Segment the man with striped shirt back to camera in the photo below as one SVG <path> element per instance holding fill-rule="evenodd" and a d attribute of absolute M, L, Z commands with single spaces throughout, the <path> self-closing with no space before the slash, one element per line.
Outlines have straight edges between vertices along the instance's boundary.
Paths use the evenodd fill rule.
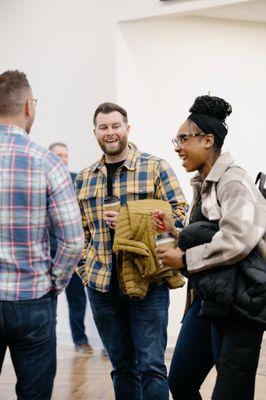
<path fill-rule="evenodd" d="M 33 96 L 31 88 L 25 74 L 18 71 L 6 71 L 0 75 L 0 254 L 0 372 L 7 347 L 9 348 L 17 378 L 16 393 L 18 399 L 50 400 L 56 369 L 56 337 L 55 333 L 57 296 L 66 286 L 80 257 L 83 244 L 83 235 L 79 209 L 76 201 L 71 178 L 63 162 L 55 154 L 31 141 L 28 136 L 35 117 L 37 100 Z M 50 253 L 49 224 L 50 218 L 54 225 L 58 246 L 55 256 L 51 261 Z"/>

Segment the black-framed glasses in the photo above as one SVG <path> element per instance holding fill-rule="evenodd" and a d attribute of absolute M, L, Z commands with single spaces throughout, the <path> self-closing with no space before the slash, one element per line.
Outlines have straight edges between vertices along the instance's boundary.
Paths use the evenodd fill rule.
<path fill-rule="evenodd" d="M 176 137 L 172 139 L 172 143 L 173 143 L 175 149 L 179 146 L 187 142 L 187 140 L 191 137 L 202 136 L 206 135 L 206 134 L 202 132 L 199 132 L 195 133 L 190 133 L 192 134 L 184 133 L 180 134 Z"/>

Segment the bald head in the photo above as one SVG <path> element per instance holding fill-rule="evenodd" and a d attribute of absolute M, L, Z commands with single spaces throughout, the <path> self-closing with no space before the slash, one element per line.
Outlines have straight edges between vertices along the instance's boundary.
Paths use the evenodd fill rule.
<path fill-rule="evenodd" d="M 68 166 L 68 148 L 66 144 L 61 142 L 54 142 L 56 143 L 52 143 L 49 147 L 49 151 L 50 150 L 54 153 L 59 157 L 62 159 L 66 166 Z"/>

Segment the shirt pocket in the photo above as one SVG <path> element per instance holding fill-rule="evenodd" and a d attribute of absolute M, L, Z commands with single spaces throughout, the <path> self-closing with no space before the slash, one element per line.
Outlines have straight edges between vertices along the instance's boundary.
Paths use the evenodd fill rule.
<path fill-rule="evenodd" d="M 95 186 L 89 186 L 87 189 L 83 191 L 81 190 L 78 196 L 78 199 L 81 204 L 88 223 L 89 228 L 90 228 L 94 225 L 94 221 L 99 218 L 102 213 L 102 208 L 101 199 L 97 198 L 97 194 L 98 190 Z"/>
<path fill-rule="evenodd" d="M 142 185 L 144 184 L 137 184 L 133 186 L 128 185 L 130 186 L 127 187 L 127 201 L 135 200 L 139 200 L 150 199 L 154 198 L 155 192 L 154 185 L 150 184 Z"/>

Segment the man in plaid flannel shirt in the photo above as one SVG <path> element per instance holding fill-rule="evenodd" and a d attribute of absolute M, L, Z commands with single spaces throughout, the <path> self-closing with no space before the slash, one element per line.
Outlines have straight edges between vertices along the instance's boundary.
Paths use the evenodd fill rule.
<path fill-rule="evenodd" d="M 76 189 L 82 216 L 86 244 L 83 253 L 83 261 L 79 267 L 79 273 L 88 290 L 92 311 L 96 325 L 113 367 L 112 378 L 116 399 L 139 400 L 164 400 L 168 399 L 167 374 L 164 359 L 167 337 L 169 294 L 166 284 L 152 285 L 143 301 L 131 299 L 121 292 L 117 278 L 116 261 L 112 253 L 112 246 L 116 221 L 118 213 L 114 211 L 103 211 L 103 201 L 105 196 L 116 195 L 120 200 L 121 205 L 125 205 L 127 201 L 151 198 L 170 201 L 176 226 L 182 226 L 186 204 L 178 180 L 167 162 L 154 156 L 137 151 L 128 145 L 127 140 L 130 129 L 128 123 L 126 110 L 114 103 L 103 103 L 96 109 L 94 116 L 95 136 L 104 154 L 100 160 L 81 172 L 76 179 Z"/>
<path fill-rule="evenodd" d="M 56 155 L 31 141 L 28 136 L 35 117 L 36 102 L 25 74 L 18 71 L 7 71 L 0 75 L 0 237 L 1 244 L 0 249 L 0 372 L 8 345 L 17 377 L 16 391 L 18 399 L 35 399 L 50 400 L 56 368 L 56 338 L 55 334 L 56 316 L 56 297 L 66 286 L 80 257 L 84 241 L 79 208 L 70 176 L 64 164 Z M 52 261 L 50 257 L 49 224 L 50 218 L 53 223 L 58 243 L 57 251 Z"/>

